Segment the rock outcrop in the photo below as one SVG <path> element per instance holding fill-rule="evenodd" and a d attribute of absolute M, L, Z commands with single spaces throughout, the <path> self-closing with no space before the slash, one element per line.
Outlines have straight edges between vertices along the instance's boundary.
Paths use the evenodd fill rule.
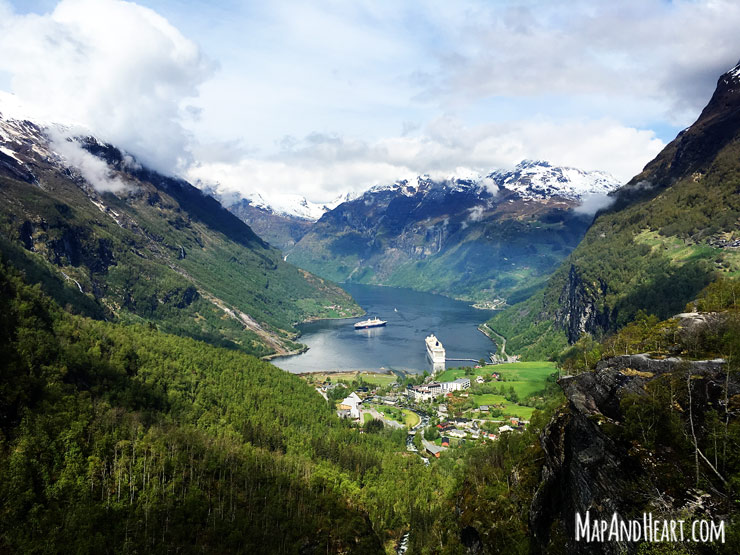
<path fill-rule="evenodd" d="M 575 265 L 571 265 L 568 274 L 567 286 L 561 292 L 558 302 L 559 307 L 555 317 L 557 324 L 565 331 L 570 343 L 576 342 L 583 333 L 606 328 L 609 323 L 609 316 L 598 305 L 598 301 L 606 295 L 607 287 L 605 282 L 600 279 L 593 283 L 587 284 L 579 273 Z"/>
<path fill-rule="evenodd" d="M 593 517 L 609 519 L 615 512 L 628 519 L 645 511 L 668 516 L 696 505 L 696 493 L 687 488 L 682 494 L 665 490 L 663 471 L 672 464 L 671 453 L 656 449 L 651 453 L 636 442 L 626 440 L 621 430 L 625 419 L 621 403 L 628 395 L 647 396 L 646 385 L 669 373 L 679 376 L 692 375 L 692 407 L 698 423 L 709 408 L 722 409 L 726 384 L 730 398 L 740 393 L 740 384 L 734 376 L 727 382 L 724 360 L 687 361 L 676 358 L 654 359 L 646 355 L 618 356 L 599 363 L 596 371 L 559 379 L 569 405 L 556 414 L 541 436 L 541 442 L 545 455 L 541 484 L 531 505 L 530 522 L 535 542 L 543 552 L 548 552 L 554 537 L 565 543 L 568 553 L 600 553 L 613 554 L 636 551 L 637 543 L 602 542 L 588 543 L 575 541 L 575 514 L 585 515 L 588 510 Z M 676 408 L 685 420 L 689 411 L 685 405 Z"/>

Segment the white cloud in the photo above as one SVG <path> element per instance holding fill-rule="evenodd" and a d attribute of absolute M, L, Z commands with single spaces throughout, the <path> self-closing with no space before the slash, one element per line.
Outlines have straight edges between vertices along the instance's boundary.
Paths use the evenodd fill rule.
<path fill-rule="evenodd" d="M 554 110 L 576 109 L 623 116 L 623 120 L 655 120 L 666 117 L 678 125 L 687 125 L 706 103 L 719 75 L 735 64 L 740 56 L 740 3 L 732 0 L 677 0 L 668 3 L 663 0 L 627 0 L 616 2 L 601 0 L 561 0 L 525 5 L 470 2 L 473 7 L 462 25 L 447 28 L 449 49 L 438 56 L 439 68 L 423 95 L 447 106 L 473 103 L 481 99 L 501 97 L 550 97 Z M 576 100 L 572 107 L 567 99 Z"/>
<path fill-rule="evenodd" d="M 93 155 L 87 151 L 77 142 L 68 138 L 66 134 L 52 128 L 48 131 L 51 136 L 50 146 L 54 151 L 65 159 L 67 164 L 77 169 L 82 177 L 99 192 L 115 192 L 122 191 L 128 187 L 111 169 L 105 161 Z"/>
<path fill-rule="evenodd" d="M 596 193 L 585 195 L 582 199 L 580 205 L 573 210 L 577 213 L 585 215 L 592 216 L 597 212 L 608 207 L 614 202 L 615 198 L 611 197 L 606 194 Z"/>
<path fill-rule="evenodd" d="M 196 45 L 155 12 L 133 3 L 114 0 L 63 0 L 47 15 L 17 15 L 0 1 L 0 70 L 10 73 L 12 90 L 42 116 L 51 120 L 83 125 L 105 140 L 127 149 L 147 165 L 166 172 L 173 172 L 187 163 L 190 138 L 182 127 L 183 119 L 188 117 L 183 101 L 197 94 L 198 86 L 211 73 L 212 67 L 204 58 Z"/>
<path fill-rule="evenodd" d="M 373 185 L 390 183 L 403 179 L 414 180 L 417 175 L 428 174 L 435 178 L 464 177 L 486 174 L 497 168 L 509 168 L 525 158 L 545 159 L 555 164 L 577 167 L 587 170 L 604 169 L 625 182 L 665 146 L 652 132 L 625 127 L 614 121 L 604 120 L 582 122 L 533 120 L 467 127 L 454 118 L 441 118 L 434 121 L 417 136 L 393 137 L 370 142 L 327 135 L 313 134 L 302 140 L 285 141 L 283 150 L 267 159 L 245 156 L 238 163 L 204 162 L 192 167 L 188 175 L 191 179 L 220 184 L 222 190 L 246 193 L 257 191 L 281 190 L 300 194 L 315 202 L 326 202 L 342 192 L 359 192 Z"/>
<path fill-rule="evenodd" d="M 658 152 L 677 126 L 688 125 L 708 99 L 717 77 L 740 57 L 740 4 L 726 0 L 627 0 L 617 3 L 601 0 L 507 1 L 459 0 L 322 2 L 198 3 L 139 0 L 177 22 L 183 33 L 151 9 L 118 0 L 63 0 L 47 15 L 18 15 L 0 0 L 0 76 L 9 75 L 13 92 L 47 112 L 49 119 L 82 123 L 100 137 L 134 153 L 144 164 L 244 192 L 282 191 L 300 194 L 315 202 L 326 202 L 341 193 L 424 174 L 445 177 L 507 168 L 528 157 L 589 170 L 603 169 L 626 181 Z M 217 73 L 194 42 L 184 36 L 197 37 L 209 55 L 220 60 Z"/>

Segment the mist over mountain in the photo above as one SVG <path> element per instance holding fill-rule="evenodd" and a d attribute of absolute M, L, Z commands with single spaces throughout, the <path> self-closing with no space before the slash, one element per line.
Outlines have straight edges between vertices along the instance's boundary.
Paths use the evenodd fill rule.
<path fill-rule="evenodd" d="M 545 289 L 525 304 L 495 318 L 495 325 L 510 336 L 514 345 L 540 356 L 546 351 L 577 340 L 584 332 L 598 336 L 614 331 L 632 320 L 640 309 L 664 318 L 681 311 L 706 284 L 724 276 L 733 278 L 740 270 L 738 221 L 740 217 L 740 161 L 740 68 L 739 64 L 719 77 L 715 92 L 695 123 L 681 133 L 641 172 L 613 194 L 614 203 L 598 216 L 579 245 L 550 278 Z M 531 328 L 538 325 L 539 332 L 533 342 Z"/>
<path fill-rule="evenodd" d="M 238 215 L 271 243 L 283 249 L 289 261 L 321 276 L 339 282 L 349 281 L 407 287 L 488 303 L 498 306 L 527 297 L 576 245 L 586 230 L 595 211 L 580 209 L 596 196 L 603 198 L 620 185 L 616 179 L 603 172 L 588 172 L 572 168 L 554 166 L 546 162 L 526 160 L 510 171 L 496 171 L 484 176 L 440 180 L 421 175 L 415 182 L 404 181 L 376 186 L 329 209 L 314 224 L 268 208 L 262 208 L 243 200 L 230 206 L 230 210 Z"/>
<path fill-rule="evenodd" d="M 247 226 L 213 199 L 183 180 L 162 175 L 139 164 L 132 156 L 91 136 L 76 136 L 67 128 L 0 116 L 0 244 L 4 258 L 25 270 L 31 282 L 39 281 L 62 304 L 70 303 L 89 315 L 129 321 L 154 322 L 160 328 L 265 355 L 296 350 L 294 323 L 321 316 L 360 313 L 350 297 L 335 286 L 283 262 L 281 253 L 267 244 Z"/>

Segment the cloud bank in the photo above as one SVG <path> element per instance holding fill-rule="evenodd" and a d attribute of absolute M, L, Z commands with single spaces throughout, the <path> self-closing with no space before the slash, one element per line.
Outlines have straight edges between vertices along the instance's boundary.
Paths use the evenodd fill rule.
<path fill-rule="evenodd" d="M 180 170 L 189 163 L 189 147 L 191 139 L 182 124 L 189 116 L 184 102 L 197 94 L 198 86 L 212 74 L 213 65 L 206 60 L 195 43 L 185 37 L 164 18 L 152 10 L 133 3 L 111 0 L 61 0 L 50 14 L 19 15 L 6 3 L 0 0 L 0 70 L 10 74 L 12 91 L 43 119 L 85 126 L 101 138 L 126 149 L 148 166 L 168 173 Z"/>
<path fill-rule="evenodd" d="M 740 4 L 726 0 L 626 0 L 617 4 L 603 0 L 562 0 L 534 2 L 467 0 L 323 2 L 188 3 L 159 0 L 61 0 L 50 13 L 28 13 L 22 0 L 0 0 L 0 81 L 50 120 L 83 124 L 97 136 L 135 154 L 145 165 L 242 192 L 285 190 L 323 203 L 342 193 L 424 174 L 445 177 L 487 173 L 495 168 L 509 168 L 526 157 L 589 170 L 606 170 L 625 181 L 635 175 L 681 127 L 690 124 L 710 95 L 718 76 L 740 58 Z"/>
<path fill-rule="evenodd" d="M 415 136 L 395 137 L 369 142 L 340 137 L 314 134 L 303 139 L 285 140 L 280 151 L 266 159 L 247 155 L 238 161 L 201 162 L 190 168 L 188 175 L 191 179 L 220 184 L 222 190 L 244 192 L 274 189 L 297 193 L 317 202 L 326 202 L 344 192 L 360 192 L 373 185 L 390 183 L 402 179 L 414 180 L 418 175 L 427 174 L 435 178 L 462 177 L 486 174 L 497 168 L 508 168 L 526 158 L 550 160 L 555 163 L 589 170 L 604 169 L 625 181 L 631 177 L 636 165 L 645 164 L 657 154 L 664 145 L 653 132 L 625 127 L 614 121 L 565 121 L 529 120 L 469 127 L 452 118 L 441 118 L 432 122 Z"/>

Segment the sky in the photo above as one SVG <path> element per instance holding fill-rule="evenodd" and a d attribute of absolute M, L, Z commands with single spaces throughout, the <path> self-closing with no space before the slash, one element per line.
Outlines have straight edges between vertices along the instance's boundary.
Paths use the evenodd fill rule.
<path fill-rule="evenodd" d="M 497 168 L 510 168 L 523 159 L 539 159 L 588 170 L 605 170 L 626 182 L 697 116 L 710 97 L 719 76 L 740 59 L 740 2 L 718 0 L 528 1 L 479 0 L 336 1 L 138 0 L 0 0 L 0 88 L 45 120 L 81 125 L 157 170 L 244 194 L 298 194 L 314 202 L 327 202 L 339 195 L 424 174 L 442 177 L 485 174 Z"/>

